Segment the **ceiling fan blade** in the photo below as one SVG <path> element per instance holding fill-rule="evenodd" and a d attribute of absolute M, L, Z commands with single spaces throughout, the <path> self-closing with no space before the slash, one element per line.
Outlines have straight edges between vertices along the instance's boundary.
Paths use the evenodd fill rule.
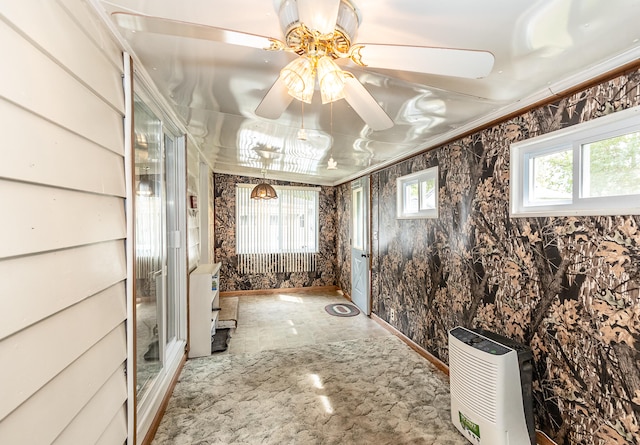
<path fill-rule="evenodd" d="M 266 37 L 198 24 L 167 19 L 163 18 L 123 12 L 117 12 L 112 14 L 115 23 L 121 28 L 137 32 L 144 32 L 207 40 L 250 47 L 261 49 L 268 49 L 271 45 L 271 40 Z"/>
<path fill-rule="evenodd" d="M 293 98 L 288 92 L 286 85 L 284 84 L 282 75 L 280 75 L 265 96 L 255 111 L 258 116 L 270 119 L 278 119 L 290 104 Z"/>
<path fill-rule="evenodd" d="M 480 78 L 485 77 L 491 72 L 494 62 L 494 55 L 486 51 L 414 46 L 373 44 L 360 44 L 364 47 L 359 51 L 365 66 L 389 69 L 467 78 Z"/>
<path fill-rule="evenodd" d="M 369 127 L 376 131 L 384 130 L 392 127 L 394 124 L 392 120 L 361 83 L 356 78 L 346 75 L 345 80 L 344 91 L 345 99 Z"/>
<path fill-rule="evenodd" d="M 312 30 L 316 30 L 323 34 L 331 34 L 334 32 L 341 0 L 297 0 L 299 20 Z"/>

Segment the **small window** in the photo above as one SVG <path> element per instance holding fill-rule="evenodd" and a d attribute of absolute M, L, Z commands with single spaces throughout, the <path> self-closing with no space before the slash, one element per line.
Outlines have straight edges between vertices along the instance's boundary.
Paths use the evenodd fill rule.
<path fill-rule="evenodd" d="M 429 169 L 398 178 L 397 181 L 397 217 L 401 219 L 422 218 L 438 218 L 438 167 L 434 167 Z"/>
<path fill-rule="evenodd" d="M 640 107 L 636 107 L 511 145 L 511 216 L 599 215 L 640 214 Z"/>

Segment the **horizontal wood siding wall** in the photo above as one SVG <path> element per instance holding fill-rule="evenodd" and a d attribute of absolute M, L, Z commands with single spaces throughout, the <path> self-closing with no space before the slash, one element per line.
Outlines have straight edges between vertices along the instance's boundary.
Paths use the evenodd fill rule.
<path fill-rule="evenodd" d="M 0 14 L 0 57 L 4 62 L 0 74 L 0 118 L 3 140 L 0 144 L 0 363 L 1 396 L 0 401 L 0 444 L 94 443 L 124 443 L 127 437 L 126 412 L 127 390 L 124 364 L 126 360 L 125 239 L 126 235 L 123 119 L 122 54 L 106 29 L 83 0 L 20 1 L 4 2 Z"/>

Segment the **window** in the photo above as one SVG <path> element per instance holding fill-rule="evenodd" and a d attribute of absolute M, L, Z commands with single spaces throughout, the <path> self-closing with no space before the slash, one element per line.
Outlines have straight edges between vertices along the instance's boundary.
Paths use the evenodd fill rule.
<path fill-rule="evenodd" d="M 249 195 L 255 184 L 236 184 L 236 252 L 238 256 L 238 270 L 242 273 L 298 272 L 315 270 L 315 255 L 318 251 L 318 205 L 320 188 L 308 187 L 274 186 L 279 199 L 265 200 L 252 200 Z"/>
<path fill-rule="evenodd" d="M 523 216 L 589 215 L 640 214 L 640 107 L 636 107 L 511 145 L 511 216 Z"/>
<path fill-rule="evenodd" d="M 397 217 L 401 219 L 420 218 L 438 218 L 438 167 L 434 167 L 422 171 L 398 178 L 397 181 Z"/>

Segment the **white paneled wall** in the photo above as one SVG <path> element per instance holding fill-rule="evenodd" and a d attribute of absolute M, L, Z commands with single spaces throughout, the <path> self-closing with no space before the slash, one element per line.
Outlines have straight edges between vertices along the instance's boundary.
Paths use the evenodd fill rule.
<path fill-rule="evenodd" d="M 0 60 L 0 120 L 3 130 L 0 145 L 0 408 L 0 444 L 98 443 L 123 444 L 127 438 L 126 412 L 127 392 L 124 364 L 126 359 L 125 248 L 126 233 L 123 122 L 122 54 L 106 29 L 83 0 L 3 1 L 0 8 Z"/>

